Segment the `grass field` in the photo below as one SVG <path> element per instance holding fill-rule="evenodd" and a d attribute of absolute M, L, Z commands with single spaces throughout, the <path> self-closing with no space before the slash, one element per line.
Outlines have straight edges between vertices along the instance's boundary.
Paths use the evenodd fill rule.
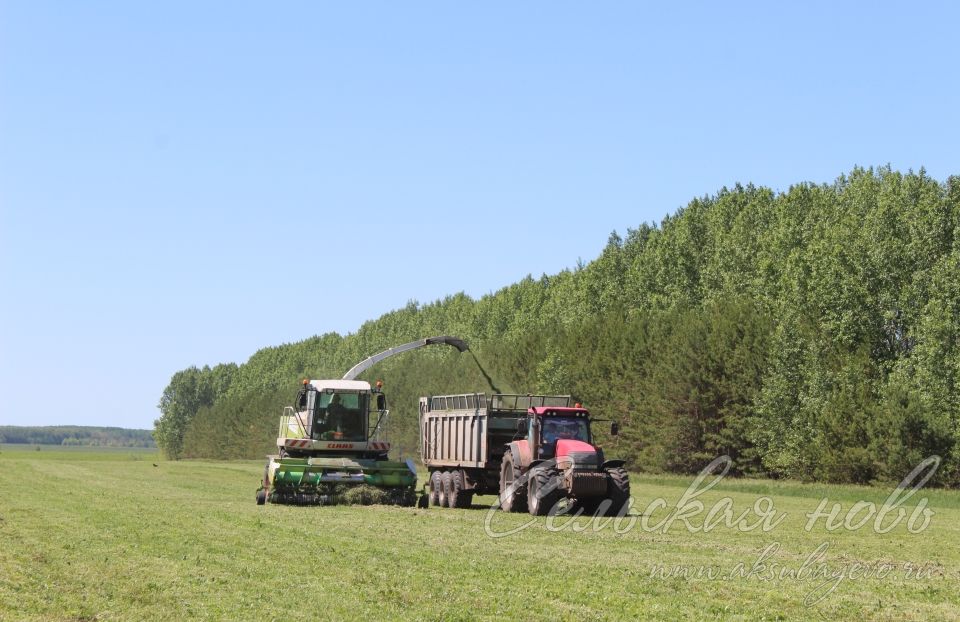
<path fill-rule="evenodd" d="M 826 531 L 821 520 L 808 533 L 804 523 L 824 497 L 843 506 L 840 520 L 859 501 L 881 504 L 892 489 L 808 485 L 760 480 L 726 481 L 698 497 L 706 510 L 687 520 L 696 527 L 721 498 L 730 498 L 735 515 L 753 508 L 758 499 L 768 497 L 782 522 L 772 529 L 745 532 L 727 525 L 692 533 L 678 520 L 667 530 L 643 529 L 638 515 L 633 530 L 608 523 L 597 530 L 581 518 L 574 527 L 542 518 L 512 536 L 490 538 L 484 525 L 503 533 L 533 520 L 528 515 L 489 514 L 482 506 L 494 500 L 480 497 L 473 510 L 425 510 L 384 507 L 259 507 L 253 502 L 262 462 L 166 462 L 150 452 L 125 450 L 97 451 L 14 450 L 0 447 L 0 620 L 168 620 L 191 619 L 259 620 L 322 619 L 569 620 L 620 619 L 852 619 L 919 620 L 960 619 L 960 493 L 922 490 L 907 505 L 925 496 L 934 515 L 921 533 L 909 533 L 905 520 L 888 534 L 875 533 L 872 520 L 859 529 Z M 650 514 L 648 528 L 666 517 L 694 478 L 632 475 L 633 498 L 639 511 L 661 497 L 669 506 Z M 826 542 L 825 556 L 798 570 Z"/>

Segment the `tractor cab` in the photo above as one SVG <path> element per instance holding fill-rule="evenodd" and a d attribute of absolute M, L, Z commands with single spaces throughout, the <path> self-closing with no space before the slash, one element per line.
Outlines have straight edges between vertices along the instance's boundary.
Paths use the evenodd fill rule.
<path fill-rule="evenodd" d="M 580 407 L 564 407 L 543 406 L 529 408 L 525 424 L 527 441 L 533 452 L 533 459 L 549 459 L 562 457 L 572 452 L 594 452 L 590 423 L 590 414 L 588 410 Z"/>

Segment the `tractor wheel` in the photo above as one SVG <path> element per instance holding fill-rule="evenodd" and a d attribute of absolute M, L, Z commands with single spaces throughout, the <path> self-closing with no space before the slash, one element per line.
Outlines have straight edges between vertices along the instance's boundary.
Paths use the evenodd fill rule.
<path fill-rule="evenodd" d="M 449 506 L 449 497 L 451 496 L 452 490 L 451 474 L 448 470 L 441 473 L 440 480 L 441 484 L 440 488 L 439 501 L 438 505 L 441 507 Z"/>
<path fill-rule="evenodd" d="M 514 465 L 511 453 L 507 451 L 504 455 L 501 466 L 500 487 L 500 505 L 502 510 L 506 512 L 522 512 L 527 510 L 527 482 L 518 483 L 521 478 L 519 471 Z"/>
<path fill-rule="evenodd" d="M 440 496 L 442 487 L 441 478 L 441 471 L 432 471 L 430 478 L 430 488 L 429 501 L 430 505 L 435 506 L 440 505 Z"/>
<path fill-rule="evenodd" d="M 630 490 L 629 477 L 627 471 L 621 467 L 616 467 L 607 470 L 608 480 L 608 486 L 610 505 L 607 511 L 607 516 L 614 516 L 619 514 L 629 501 L 630 497 Z"/>
<path fill-rule="evenodd" d="M 259 489 L 256 494 L 256 501 L 257 505 L 265 505 L 267 496 L 266 489 Z"/>
<path fill-rule="evenodd" d="M 546 516 L 560 500 L 561 494 L 554 475 L 549 468 L 535 468 L 529 477 L 528 492 L 528 506 L 530 514 L 536 516 Z"/>

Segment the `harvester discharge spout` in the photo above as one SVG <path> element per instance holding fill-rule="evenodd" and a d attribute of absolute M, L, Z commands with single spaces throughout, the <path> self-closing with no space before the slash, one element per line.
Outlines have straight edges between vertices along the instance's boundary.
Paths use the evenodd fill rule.
<path fill-rule="evenodd" d="M 461 353 L 470 349 L 464 340 L 450 336 L 438 336 L 423 339 L 391 348 L 367 358 L 358 363 L 342 376 L 342 380 L 353 380 L 364 371 L 373 365 L 385 359 L 397 354 L 416 349 L 430 345 L 449 345 L 455 348 Z"/>

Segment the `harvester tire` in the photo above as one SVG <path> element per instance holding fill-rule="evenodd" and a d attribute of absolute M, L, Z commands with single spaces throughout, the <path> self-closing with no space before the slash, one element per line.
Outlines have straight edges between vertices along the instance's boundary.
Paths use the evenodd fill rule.
<path fill-rule="evenodd" d="M 554 480 L 554 476 L 548 468 L 536 468 L 530 473 L 528 487 L 528 506 L 530 514 L 536 516 L 546 516 L 555 506 L 560 501 L 561 493 Z"/>
<path fill-rule="evenodd" d="M 257 491 L 256 496 L 256 501 L 257 505 L 265 505 L 267 497 L 266 489 L 262 489 Z"/>
<path fill-rule="evenodd" d="M 512 456 L 509 450 L 504 456 L 501 464 L 500 487 L 500 506 L 503 511 L 508 512 L 523 512 L 527 510 L 527 483 L 525 482 L 521 485 L 513 485 L 522 477 L 518 469 L 514 467 Z"/>
<path fill-rule="evenodd" d="M 451 473 L 448 471 L 443 471 L 440 477 L 441 484 L 440 488 L 439 505 L 440 507 L 449 506 L 449 497 L 451 496 L 452 490 Z"/>
<path fill-rule="evenodd" d="M 430 478 L 430 488 L 429 501 L 430 505 L 435 506 L 440 505 L 440 497 L 442 486 L 440 471 L 432 471 Z"/>
<path fill-rule="evenodd" d="M 614 516 L 619 514 L 628 503 L 630 498 L 630 485 L 628 472 L 622 467 L 607 469 L 608 481 L 608 495 L 611 503 L 607 511 L 607 516 Z"/>

